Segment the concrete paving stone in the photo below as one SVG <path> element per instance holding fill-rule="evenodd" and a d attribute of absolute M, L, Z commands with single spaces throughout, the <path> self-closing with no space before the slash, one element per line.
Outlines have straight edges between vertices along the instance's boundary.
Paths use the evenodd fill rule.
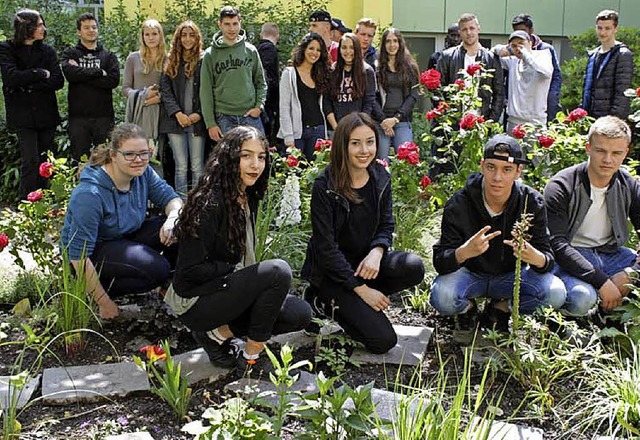
<path fill-rule="evenodd" d="M 350 359 L 363 363 L 386 364 L 406 365 L 417 366 L 422 362 L 428 343 L 433 332 L 433 328 L 397 325 L 393 326 L 398 336 L 398 340 L 397 345 L 388 352 L 381 355 L 373 354 L 363 349 L 356 349 Z"/>
<path fill-rule="evenodd" d="M 491 427 L 488 439 L 493 440 L 543 440 L 544 436 L 544 432 L 541 428 L 536 428 L 499 421 L 494 421 Z M 478 426 L 481 423 L 482 419 L 478 417 L 475 417 L 471 424 Z"/>
<path fill-rule="evenodd" d="M 297 348 L 312 346 L 316 343 L 317 337 L 308 335 L 303 331 L 298 331 L 274 336 L 270 340 L 270 342 L 274 342 L 283 345 L 288 342 L 290 346 Z M 335 333 L 343 329 L 336 323 L 325 320 L 325 324 L 320 330 L 321 335 L 327 335 Z"/>
<path fill-rule="evenodd" d="M 372 400 L 375 406 L 375 411 L 379 418 L 385 421 L 392 421 L 397 419 L 398 410 L 404 399 L 409 399 L 409 410 L 411 414 L 414 414 L 419 407 L 420 404 L 419 399 L 420 396 L 404 396 L 401 394 L 386 390 L 374 388 L 371 391 Z M 354 407 L 352 399 L 348 399 L 345 404 L 345 408 L 349 409 Z"/>
<path fill-rule="evenodd" d="M 41 375 L 39 374 L 29 382 L 19 393 L 16 409 L 22 409 L 29 401 L 35 391 L 40 387 Z M 9 384 L 10 376 L 0 376 L 0 408 L 8 408 L 11 404 L 11 397 L 9 393 Z"/>
<path fill-rule="evenodd" d="M 275 406 L 278 402 L 275 385 L 267 378 L 264 380 L 260 380 L 248 378 L 244 378 L 227 384 L 224 388 L 226 392 L 238 394 L 247 399 L 262 399 L 269 405 Z M 290 389 L 291 392 L 298 392 L 304 395 L 310 394 L 318 392 L 316 384 L 316 376 L 308 372 L 300 371 L 298 380 Z"/>
<path fill-rule="evenodd" d="M 125 363 L 49 368 L 44 370 L 43 374 L 42 389 L 43 400 L 45 405 L 61 405 L 78 402 L 94 402 L 109 397 L 121 397 L 135 392 L 151 390 L 147 373 L 133 362 Z"/>
<path fill-rule="evenodd" d="M 143 431 L 137 431 L 139 432 L 125 433 L 114 435 L 110 435 L 105 438 L 105 440 L 154 440 L 150 433 Z"/>
<path fill-rule="evenodd" d="M 150 433 L 143 431 L 136 432 L 130 433 L 125 433 L 117 435 L 111 435 L 106 437 L 105 440 L 154 440 Z"/>
<path fill-rule="evenodd" d="M 207 379 L 210 383 L 230 374 L 231 370 L 215 366 L 210 362 L 208 357 L 203 348 L 199 348 L 195 350 L 173 356 L 175 363 L 181 362 L 181 374 L 188 379 L 189 386 Z"/>

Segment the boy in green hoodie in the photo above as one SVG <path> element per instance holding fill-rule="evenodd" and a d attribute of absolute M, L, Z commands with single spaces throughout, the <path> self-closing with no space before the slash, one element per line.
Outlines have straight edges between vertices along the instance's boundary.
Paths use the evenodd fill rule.
<path fill-rule="evenodd" d="M 251 125 L 265 132 L 259 116 L 266 100 L 266 83 L 257 48 L 246 41 L 246 33 L 241 28 L 240 14 L 237 8 L 226 6 L 220 10 L 218 25 L 220 31 L 215 34 L 211 46 L 206 50 L 202 61 L 200 95 L 203 117 L 210 137 L 216 142 L 220 140 L 225 132 L 239 125 Z"/>

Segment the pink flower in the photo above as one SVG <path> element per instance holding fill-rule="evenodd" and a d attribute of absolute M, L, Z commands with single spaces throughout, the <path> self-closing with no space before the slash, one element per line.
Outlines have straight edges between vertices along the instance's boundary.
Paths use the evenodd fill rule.
<path fill-rule="evenodd" d="M 639 86 L 636 90 L 636 94 L 639 98 L 640 96 L 640 88 Z"/>
<path fill-rule="evenodd" d="M 587 111 L 581 108 L 576 108 L 570 112 L 568 116 L 565 120 L 565 123 L 568 123 L 577 121 L 587 116 L 588 115 Z"/>
<path fill-rule="evenodd" d="M 277 151 L 277 147 L 275 146 L 270 146 L 272 147 L 268 147 L 268 151 L 272 153 L 275 153 Z"/>
<path fill-rule="evenodd" d="M 472 113 L 466 113 L 461 119 L 460 124 L 460 128 L 468 130 L 474 128 L 478 124 L 484 123 L 484 119 L 482 116 L 478 116 Z"/>
<path fill-rule="evenodd" d="M 425 175 L 424 175 L 421 180 L 420 183 L 421 187 L 424 189 L 432 183 L 432 182 L 429 176 Z"/>
<path fill-rule="evenodd" d="M 418 164 L 420 159 L 417 151 L 411 151 L 407 156 L 405 160 L 410 164 L 415 166 L 416 165 Z"/>
<path fill-rule="evenodd" d="M 389 165 L 386 159 L 382 159 L 378 158 L 376 159 L 377 163 L 378 163 L 384 167 L 387 168 L 389 167 Z"/>
<path fill-rule="evenodd" d="M 53 175 L 54 171 L 54 165 L 49 162 L 44 162 L 40 164 L 39 169 L 39 173 L 41 177 L 45 178 L 49 178 Z"/>
<path fill-rule="evenodd" d="M 482 68 L 481 64 L 477 63 L 476 63 L 468 66 L 467 69 L 466 68 L 468 74 L 472 76 Z"/>
<path fill-rule="evenodd" d="M 513 128 L 512 133 L 515 138 L 520 139 L 524 138 L 526 135 L 526 131 L 522 125 L 523 124 L 518 124 Z"/>
<path fill-rule="evenodd" d="M 454 84 L 458 86 L 458 88 L 460 91 L 465 89 L 466 85 L 464 80 L 459 78 L 454 81 Z"/>
<path fill-rule="evenodd" d="M 43 194 L 41 190 L 35 190 L 37 191 L 30 192 L 27 196 L 27 200 L 30 202 L 36 202 L 42 199 L 43 198 Z"/>
<path fill-rule="evenodd" d="M 396 157 L 401 160 L 403 160 L 407 159 L 410 153 L 414 152 L 418 153 L 418 146 L 413 142 L 404 142 L 398 146 L 397 151 Z"/>
<path fill-rule="evenodd" d="M 435 69 L 430 69 L 420 74 L 420 82 L 429 90 L 434 90 L 441 86 L 441 76 L 440 72 Z"/>
<path fill-rule="evenodd" d="M 9 237 L 4 233 L 0 232 L 0 251 L 7 247 L 9 243 Z"/>
<path fill-rule="evenodd" d="M 321 152 L 328 148 L 331 148 L 332 144 L 332 141 L 330 140 L 318 139 L 315 144 L 314 146 L 314 150 L 318 152 Z"/>
<path fill-rule="evenodd" d="M 286 162 L 287 166 L 292 167 L 297 167 L 299 163 L 299 161 L 295 156 L 289 155 L 288 157 L 287 155 Z"/>
<path fill-rule="evenodd" d="M 555 141 L 555 139 L 549 135 L 541 134 L 538 138 L 538 140 L 540 144 L 543 148 L 549 148 Z"/>

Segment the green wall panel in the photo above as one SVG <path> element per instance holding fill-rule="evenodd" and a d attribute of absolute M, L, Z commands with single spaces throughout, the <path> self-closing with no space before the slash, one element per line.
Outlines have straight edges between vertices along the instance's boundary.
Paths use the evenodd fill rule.
<path fill-rule="evenodd" d="M 507 32 L 512 31 L 511 22 L 513 17 L 521 13 L 529 14 L 533 18 L 535 33 L 542 36 L 555 36 L 562 35 L 564 19 L 564 5 L 563 1 L 555 0 L 539 0 L 535 1 L 527 0 L 508 0 L 506 10 L 506 21 L 505 25 Z"/>
<path fill-rule="evenodd" d="M 600 10 L 607 9 L 619 10 L 620 4 L 620 0 L 565 0 L 564 27 L 564 35 L 576 35 L 584 32 L 595 25 L 595 17 Z M 633 0 L 636 2 L 639 0 Z"/>
<path fill-rule="evenodd" d="M 447 27 L 445 24 L 445 4 L 446 0 L 395 0 L 393 3 L 393 25 L 398 28 L 404 31 L 417 32 L 442 32 Z"/>
<path fill-rule="evenodd" d="M 620 13 L 620 25 L 627 27 L 640 27 L 640 0 L 620 0 L 620 8 L 618 12 Z"/>
<path fill-rule="evenodd" d="M 481 33 L 502 34 L 506 32 L 505 27 L 506 0 L 477 0 L 473 1 L 463 0 L 447 0 L 446 7 L 446 23 L 454 22 L 464 13 L 470 12 L 477 15 L 481 26 Z"/>

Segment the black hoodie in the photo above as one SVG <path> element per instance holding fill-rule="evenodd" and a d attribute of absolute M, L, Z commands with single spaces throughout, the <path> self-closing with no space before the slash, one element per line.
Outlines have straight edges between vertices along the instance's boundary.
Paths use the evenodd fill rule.
<path fill-rule="evenodd" d="M 482 173 L 473 173 L 468 179 L 465 187 L 455 193 L 445 206 L 442 220 L 441 237 L 433 247 L 433 260 L 436 271 L 441 275 L 456 271 L 461 267 L 456 260 L 454 251 L 485 226 L 491 225 L 490 232 L 501 230 L 501 234 L 490 241 L 489 249 L 484 253 L 466 261 L 461 265 L 473 272 L 495 274 L 504 274 L 515 270 L 515 258 L 511 247 L 504 244 L 503 240 L 512 238 L 511 231 L 515 222 L 520 219 L 521 213 L 525 210 L 533 215 L 532 225 L 528 232 L 532 237 L 528 242 L 546 256 L 546 265 L 542 268 L 532 267 L 539 272 L 548 272 L 553 266 L 554 262 L 547 225 L 546 209 L 542 195 L 533 188 L 515 181 L 506 208 L 500 215 L 492 218 L 485 207 L 482 194 Z"/>
<path fill-rule="evenodd" d="M 103 48 L 99 43 L 95 49 L 89 49 L 79 42 L 76 46 L 65 49 L 62 55 L 61 63 L 63 72 L 69 84 L 68 99 L 69 106 L 68 111 L 70 117 L 83 117 L 87 118 L 100 117 L 114 117 L 112 90 L 118 86 L 120 77 L 120 69 L 118 60 L 115 54 Z M 70 65 L 71 59 L 75 61 L 79 66 Z"/>

